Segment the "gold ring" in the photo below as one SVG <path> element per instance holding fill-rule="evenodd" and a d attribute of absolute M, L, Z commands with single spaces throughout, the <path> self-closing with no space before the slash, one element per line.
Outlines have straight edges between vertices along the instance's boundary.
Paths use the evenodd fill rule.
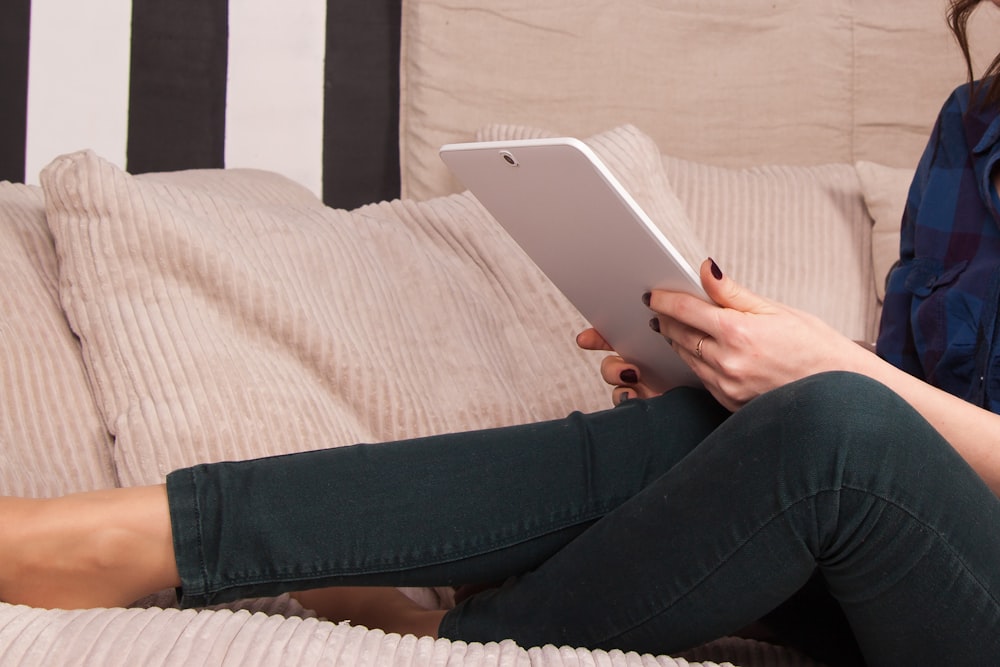
<path fill-rule="evenodd" d="M 706 334 L 700 338 L 696 346 L 695 352 L 698 359 L 703 357 L 702 347 L 704 342 L 710 336 Z"/>

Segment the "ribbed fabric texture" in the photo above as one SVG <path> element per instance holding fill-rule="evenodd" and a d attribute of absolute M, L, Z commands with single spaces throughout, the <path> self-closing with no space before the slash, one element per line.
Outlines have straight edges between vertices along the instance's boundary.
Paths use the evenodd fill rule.
<path fill-rule="evenodd" d="M 593 651 L 582 649 L 548 647 L 525 649 L 510 641 L 482 645 L 397 635 L 346 624 L 335 624 L 311 618 L 285 617 L 246 610 L 190 611 L 151 609 L 119 609 L 72 611 L 50 611 L 0 604 L 0 662 L 6 667 L 49 665 L 92 667 L 199 667 L 308 666 L 377 667 L 661 667 L 715 667 L 716 662 L 692 662 L 679 658 L 643 656 L 633 653 Z M 729 638 L 701 650 L 719 654 L 746 667 L 806 667 L 813 665 L 777 647 Z"/>
<path fill-rule="evenodd" d="M 699 238 L 729 275 L 761 294 L 816 315 L 848 337 L 857 340 L 874 340 L 877 307 L 871 257 L 872 223 L 865 207 L 857 174 L 852 165 L 831 164 L 811 167 L 767 166 L 745 169 L 728 169 L 663 156 L 664 172 L 683 205 Z"/>
<path fill-rule="evenodd" d="M 0 266 L 5 283 L 0 350 L 3 355 L 3 492 L 47 496 L 83 488 L 125 484 L 159 481 L 165 471 L 197 461 L 254 456 L 365 439 L 381 439 L 559 416 L 570 410 L 606 407 L 608 391 L 595 370 L 602 355 L 578 352 L 572 338 L 584 322 L 471 197 L 460 195 L 426 202 L 388 201 L 351 212 L 327 209 L 305 189 L 271 173 L 252 171 L 201 171 L 131 177 L 89 152 L 58 159 L 45 174 L 50 235 L 39 189 L 0 184 L 1 248 L 14 249 Z M 373 665 L 551 666 L 602 665 L 613 667 L 696 665 L 683 659 L 549 647 L 526 650 L 510 642 L 485 645 L 405 637 L 318 621 L 285 596 L 197 612 L 176 610 L 169 590 L 127 609 L 48 611 L 0 604 L 0 663 L 7 665 Z M 591 143 L 649 212 L 697 245 L 687 219 L 665 181 L 657 148 L 635 128 L 625 127 L 594 138 Z M 794 653 L 729 637 L 697 650 L 689 659 L 732 661 L 746 666 L 810 665 Z M 436 604 L 435 591 L 420 589 L 407 593 L 427 606 Z M 71 333 L 63 307 L 81 340 Z"/>
<path fill-rule="evenodd" d="M 192 464 L 561 417 L 573 409 L 594 410 L 609 406 L 608 391 L 596 372 L 601 355 L 578 351 L 573 337 L 586 323 L 472 197 L 459 195 L 424 202 L 396 201 L 370 205 L 352 212 L 322 208 L 284 180 L 259 174 L 193 173 L 162 179 L 134 178 L 89 152 L 59 158 L 43 174 L 49 220 L 61 258 L 61 295 L 64 308 L 83 342 L 83 352 L 105 423 L 115 437 L 115 462 L 123 484 L 158 483 L 169 470 Z M 663 183 L 657 147 L 634 128 L 621 128 L 593 141 L 626 182 L 658 211 L 677 209 Z"/>
<path fill-rule="evenodd" d="M 886 283 L 889 272 L 900 256 L 901 224 L 907 198 L 915 173 L 915 168 L 895 168 L 866 161 L 858 161 L 855 166 L 860 181 L 867 210 L 873 221 L 872 238 L 872 255 L 875 290 L 880 303 L 884 298 Z"/>
<path fill-rule="evenodd" d="M 59 304 L 57 258 L 46 222 L 42 189 L 0 182 L 0 248 L 4 248 L 0 266 L 0 446 L 0 493 L 35 497 L 59 495 L 76 491 L 114 486 L 116 480 L 111 462 L 111 439 L 97 411 L 81 359 L 79 343 L 73 335 Z"/>

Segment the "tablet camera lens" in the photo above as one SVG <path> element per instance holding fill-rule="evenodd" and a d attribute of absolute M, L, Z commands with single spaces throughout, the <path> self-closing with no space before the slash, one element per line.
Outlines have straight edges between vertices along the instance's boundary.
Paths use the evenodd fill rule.
<path fill-rule="evenodd" d="M 519 164 L 515 157 L 510 152 L 506 151 L 501 151 L 500 154 L 501 156 L 507 164 L 514 167 L 519 166 Z"/>

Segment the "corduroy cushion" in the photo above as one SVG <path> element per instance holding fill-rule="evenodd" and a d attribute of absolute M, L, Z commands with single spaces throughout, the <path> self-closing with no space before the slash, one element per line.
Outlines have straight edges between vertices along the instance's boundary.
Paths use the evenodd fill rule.
<path fill-rule="evenodd" d="M 586 323 L 470 195 L 458 195 L 426 202 L 394 201 L 347 212 L 289 200 L 285 179 L 255 175 L 252 185 L 260 195 L 250 200 L 235 187 L 247 188 L 247 175 L 205 172 L 176 176 L 169 182 L 130 176 L 90 152 L 58 158 L 43 174 L 49 220 L 61 255 L 61 301 L 83 343 L 84 357 L 104 420 L 116 438 L 115 461 L 124 484 L 158 482 L 169 470 L 203 461 L 238 458 L 559 417 L 574 409 L 593 410 L 609 406 L 608 389 L 598 377 L 599 354 L 578 351 L 573 337 Z M 665 186 L 657 146 L 634 129 L 624 128 L 595 138 L 593 145 L 650 210 L 684 216 Z"/>
<path fill-rule="evenodd" d="M 871 252 L 872 225 L 863 201 L 855 168 L 843 163 L 809 167 L 767 166 L 742 169 L 729 169 L 663 156 L 665 173 L 685 209 L 699 238 L 730 275 L 761 294 L 816 315 L 853 340 L 874 340 L 877 303 L 873 287 Z"/>
<path fill-rule="evenodd" d="M 879 301 L 884 300 L 886 283 L 889 271 L 899 258 L 900 250 L 900 228 L 907 197 L 914 175 L 914 168 L 896 168 L 865 161 L 859 161 L 856 166 L 868 212 L 873 221 L 872 255 L 874 271 L 874 284 Z"/>
<path fill-rule="evenodd" d="M 111 439 L 95 406 L 80 354 L 80 344 L 72 333 L 59 304 L 57 260 L 53 240 L 46 223 L 43 196 L 40 188 L 0 182 L 0 368 L 0 493 L 43 498 L 78 491 L 115 486 L 115 476 L 111 460 Z"/>

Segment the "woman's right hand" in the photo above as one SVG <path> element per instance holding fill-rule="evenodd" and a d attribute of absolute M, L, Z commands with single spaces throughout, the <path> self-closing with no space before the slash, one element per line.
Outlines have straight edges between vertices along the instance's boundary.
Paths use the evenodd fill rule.
<path fill-rule="evenodd" d="M 620 356 L 613 355 L 603 358 L 601 365 L 601 374 L 604 381 L 613 386 L 612 397 L 613 403 L 617 405 L 626 400 L 637 398 L 650 398 L 661 394 L 643 383 L 638 368 L 624 361 Z M 590 328 L 581 332 L 576 339 L 578 346 L 585 350 L 615 352 L 612 348 L 596 329 Z"/>

